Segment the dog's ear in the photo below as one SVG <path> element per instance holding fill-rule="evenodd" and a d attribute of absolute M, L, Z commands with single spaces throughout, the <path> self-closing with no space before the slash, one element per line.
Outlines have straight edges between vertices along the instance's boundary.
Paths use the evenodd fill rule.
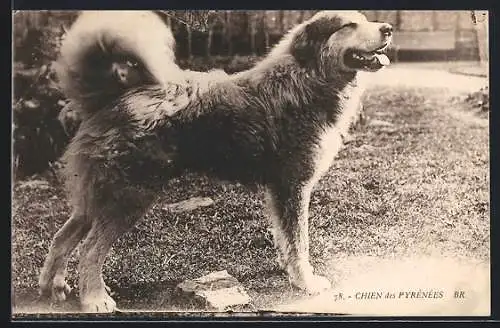
<path fill-rule="evenodd" d="M 340 18 L 332 17 L 322 17 L 307 23 L 297 34 L 294 40 L 291 51 L 294 56 L 301 65 L 306 65 L 316 60 L 315 56 L 319 53 L 321 46 L 327 41 L 330 36 L 342 27 L 342 22 Z"/>
<path fill-rule="evenodd" d="M 318 41 L 325 41 L 334 33 L 342 27 L 343 22 L 341 18 L 337 17 L 322 17 L 311 22 L 305 26 L 305 30 L 308 35 L 310 39 L 315 39 Z"/>

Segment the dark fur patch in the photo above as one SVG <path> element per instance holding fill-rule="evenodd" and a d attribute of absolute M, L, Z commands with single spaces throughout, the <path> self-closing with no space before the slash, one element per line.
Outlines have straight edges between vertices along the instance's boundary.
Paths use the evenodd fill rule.
<path fill-rule="evenodd" d="M 291 53 L 297 60 L 300 64 L 305 66 L 317 64 L 319 54 L 321 53 L 320 49 L 331 35 L 342 28 L 342 19 L 338 17 L 323 17 L 305 25 L 304 29 L 297 34 L 294 39 L 291 51 Z"/>

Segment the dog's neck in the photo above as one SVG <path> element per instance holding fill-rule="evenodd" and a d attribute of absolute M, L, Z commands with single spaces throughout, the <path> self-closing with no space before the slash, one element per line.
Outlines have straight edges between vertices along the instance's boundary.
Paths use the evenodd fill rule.
<path fill-rule="evenodd" d="M 251 69 L 236 74 L 230 77 L 236 81 L 246 81 L 251 85 L 262 90 L 272 90 L 281 88 L 262 88 L 262 84 L 272 82 L 274 86 L 283 83 L 288 86 L 296 86 L 296 92 L 289 90 L 293 95 L 298 96 L 305 93 L 301 85 L 308 85 L 307 91 L 308 97 L 303 95 L 301 100 L 305 106 L 313 100 L 315 93 L 321 94 L 325 92 L 329 94 L 348 94 L 347 89 L 351 90 L 354 88 L 364 89 L 365 82 L 366 78 L 364 72 L 348 71 L 344 71 L 340 69 L 335 69 L 328 71 L 322 71 L 309 67 L 305 67 L 299 64 L 295 58 L 290 54 L 284 54 L 277 56 L 275 51 L 274 56 L 270 55 Z M 284 95 L 275 95 L 282 99 Z M 290 83 L 284 81 L 288 79 Z"/>
<path fill-rule="evenodd" d="M 268 102 L 274 102 L 269 108 L 307 108 L 314 111 L 321 112 L 320 116 L 325 118 L 325 124 L 335 124 L 344 134 L 347 130 L 360 105 L 360 101 L 364 90 L 364 72 L 347 72 L 340 70 L 334 70 L 325 74 L 313 69 L 301 66 L 292 55 L 286 54 L 279 57 L 268 57 L 251 69 L 237 74 L 237 84 L 247 85 L 258 90 L 257 94 Z"/>
<path fill-rule="evenodd" d="M 351 88 L 356 87 L 363 87 L 364 83 L 364 79 L 363 79 L 359 72 L 353 71 L 348 72 L 339 70 L 334 70 L 321 74 L 325 80 L 329 85 L 336 86 L 343 86 Z"/>

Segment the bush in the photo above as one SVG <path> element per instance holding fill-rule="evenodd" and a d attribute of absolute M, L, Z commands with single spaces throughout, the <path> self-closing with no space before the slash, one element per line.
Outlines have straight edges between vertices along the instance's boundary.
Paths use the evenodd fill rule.
<path fill-rule="evenodd" d="M 476 108 L 480 108 L 482 111 L 487 112 L 490 110 L 489 101 L 489 90 L 488 86 L 481 88 L 480 90 L 470 94 L 466 97 L 465 101 L 470 104 L 474 107 Z"/>
<path fill-rule="evenodd" d="M 76 12 L 42 11 L 21 11 L 15 14 L 13 22 L 14 36 L 14 53 L 13 86 L 14 96 L 12 109 L 13 113 L 13 172 L 16 177 L 21 177 L 44 171 L 60 156 L 68 140 L 57 118 L 58 113 L 64 104 L 64 97 L 58 90 L 52 68 L 52 62 L 56 59 L 64 30 L 61 26 L 68 26 L 76 16 Z"/>
<path fill-rule="evenodd" d="M 41 172 L 49 167 L 62 153 L 69 140 L 57 118 L 64 101 L 63 95 L 55 87 L 51 77 L 52 73 L 50 65 L 44 65 L 39 69 L 23 69 L 18 66 L 14 78 L 15 100 L 13 106 L 14 176 L 21 177 Z"/>

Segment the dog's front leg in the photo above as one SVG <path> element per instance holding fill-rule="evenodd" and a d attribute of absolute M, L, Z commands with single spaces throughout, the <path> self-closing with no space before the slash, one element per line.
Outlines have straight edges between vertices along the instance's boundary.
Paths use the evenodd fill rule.
<path fill-rule="evenodd" d="M 266 204 L 273 227 L 272 229 L 275 245 L 278 251 L 278 261 L 282 267 L 287 271 L 291 283 L 297 287 L 306 291 L 309 293 L 314 294 L 331 287 L 330 282 L 324 277 L 315 274 L 309 260 L 309 244 L 308 213 L 310 197 L 312 188 L 307 185 L 302 185 L 298 186 L 288 186 L 285 188 L 269 188 L 266 194 Z"/>

